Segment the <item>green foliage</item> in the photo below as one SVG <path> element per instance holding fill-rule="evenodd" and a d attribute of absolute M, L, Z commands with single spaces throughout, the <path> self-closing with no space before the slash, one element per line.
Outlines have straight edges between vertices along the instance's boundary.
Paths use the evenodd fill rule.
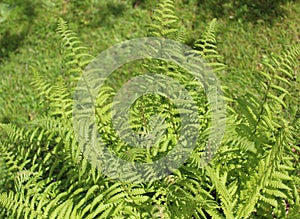
<path fill-rule="evenodd" d="M 300 162 L 299 158 L 300 104 L 299 100 L 300 88 L 299 68 L 300 44 L 296 44 L 280 55 L 265 60 L 261 67 L 248 76 L 242 74 L 235 76 L 243 88 L 238 94 L 232 86 L 232 79 L 224 77 L 226 67 L 217 49 L 216 34 L 218 27 L 218 20 L 212 20 L 200 38 L 194 41 L 190 58 L 199 56 L 205 60 L 215 73 L 221 77 L 226 100 L 228 101 L 226 133 L 216 155 L 207 167 L 203 167 L 199 161 L 204 154 L 211 116 L 206 96 L 202 88 L 193 82 L 193 77 L 173 63 L 155 60 L 147 60 L 117 71 L 124 71 L 125 79 L 131 76 L 127 70 L 132 68 L 141 72 L 154 72 L 174 78 L 186 87 L 197 104 L 201 125 L 198 130 L 200 136 L 195 149 L 184 165 L 167 177 L 151 183 L 135 183 L 115 181 L 107 177 L 84 157 L 74 134 L 72 120 L 73 90 L 86 65 L 91 62 L 93 57 L 63 19 L 59 19 L 57 32 L 60 37 L 63 52 L 60 69 L 61 75 L 55 78 L 55 84 L 45 78 L 36 66 L 27 71 L 33 72 L 32 85 L 43 113 L 20 126 L 8 122 L 0 124 L 0 218 L 274 218 L 299 218 Z M 155 127 L 154 133 L 162 132 L 159 121 L 150 121 L 153 114 L 161 114 L 166 120 L 168 131 L 164 136 L 163 140 L 148 150 L 132 147 L 123 143 L 112 128 L 110 119 L 111 101 L 115 94 L 118 86 L 111 85 L 111 81 L 106 83 L 99 92 L 96 105 L 96 116 L 98 129 L 103 135 L 105 142 L 117 155 L 126 160 L 137 162 L 148 162 L 161 158 L 172 149 L 178 140 L 180 125 L 178 111 L 171 102 L 158 95 L 145 95 L 132 106 L 130 121 L 132 128 L 137 132 L 148 135 L 150 127 Z M 186 41 L 185 31 L 179 27 L 173 0 L 160 0 L 153 14 L 152 22 L 148 27 L 148 35 L 159 37 L 168 37 L 182 42 Z"/>

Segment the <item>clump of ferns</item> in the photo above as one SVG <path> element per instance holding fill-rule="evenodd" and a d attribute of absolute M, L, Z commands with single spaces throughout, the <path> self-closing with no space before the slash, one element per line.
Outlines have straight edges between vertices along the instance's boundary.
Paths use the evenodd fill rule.
<path fill-rule="evenodd" d="M 298 98 L 299 84 L 299 75 L 292 70 L 299 56 L 299 46 L 295 46 L 292 50 L 270 63 L 266 63 L 266 68 L 257 74 L 257 92 L 246 92 L 242 96 L 226 94 L 228 99 L 234 103 L 234 108 L 228 107 L 230 113 L 227 117 L 227 129 L 219 151 L 209 166 L 202 168 L 201 159 L 208 134 L 209 114 L 204 92 L 193 84 L 190 76 L 174 64 L 160 61 L 147 60 L 142 67 L 148 70 L 173 77 L 189 88 L 199 107 L 199 113 L 204 119 L 199 141 L 189 160 L 181 167 L 165 178 L 155 182 L 135 185 L 111 180 L 100 173 L 83 158 L 75 139 L 71 122 L 72 100 L 68 86 L 62 78 L 53 86 L 46 83 L 40 76 L 36 76 L 34 84 L 47 108 L 45 115 L 33 121 L 26 128 L 19 128 L 12 125 L 1 125 L 1 130 L 4 130 L 7 141 L 1 141 L 1 173 L 5 174 L 8 188 L 15 188 L 15 192 L 1 193 L 0 204 L 18 218 L 23 213 L 39 218 L 98 218 L 112 217 L 149 218 L 229 218 L 268 217 L 272 215 L 283 218 L 287 215 L 291 218 L 296 218 L 299 213 L 299 200 L 297 176 L 299 165 L 293 149 L 297 149 L 299 142 L 299 102 Z M 116 92 L 105 85 L 99 94 L 96 109 L 99 131 L 106 134 L 104 138 L 117 153 L 126 160 L 146 162 L 147 152 L 128 147 L 120 142 L 109 123 L 109 110 L 111 106 L 106 104 Z M 167 146 L 176 144 L 176 132 L 172 128 L 180 127 L 180 122 L 176 120 L 178 112 L 171 103 L 158 96 L 150 95 L 144 97 L 133 106 L 131 121 L 137 130 L 144 131 L 144 117 L 149 121 L 153 112 L 147 106 L 154 108 L 169 119 L 170 139 L 166 138 Z M 60 20 L 58 32 L 61 36 L 66 53 L 64 64 L 67 70 L 64 74 L 74 83 L 91 57 L 79 43 L 78 39 L 67 27 L 65 22 Z M 174 0 L 161 0 L 149 33 L 159 37 L 173 37 L 182 41 L 185 35 L 176 28 L 177 19 L 174 13 Z M 214 20 L 202 38 L 195 43 L 195 50 L 191 54 L 205 59 L 215 72 L 221 74 L 224 67 L 216 50 L 214 36 L 216 21 Z M 163 154 L 170 149 L 164 146 L 160 148 L 154 148 L 151 154 L 152 158 L 159 153 Z M 286 205 L 290 206 L 287 213 Z"/>
<path fill-rule="evenodd" d="M 299 213 L 299 195 L 296 188 L 295 173 L 295 156 L 292 151 L 296 147 L 298 139 L 296 130 L 299 130 L 299 117 L 297 116 L 299 108 L 299 104 L 297 104 L 298 94 L 293 91 L 299 90 L 299 84 L 294 83 L 295 77 L 299 77 L 294 70 L 297 64 L 299 56 L 299 45 L 296 45 L 280 57 L 274 58 L 272 63 L 265 63 L 266 68 L 257 73 L 257 81 L 260 85 L 255 87 L 258 92 L 246 92 L 244 96 L 237 97 L 235 100 L 237 104 L 235 128 L 230 130 L 230 138 L 225 134 L 225 146 L 216 157 L 217 161 L 214 165 L 223 172 L 227 179 L 223 182 L 228 185 L 228 190 L 235 188 L 237 198 L 236 200 L 242 208 L 235 206 L 237 217 L 249 217 L 252 211 L 258 216 L 275 215 L 281 218 L 285 217 L 287 212 L 286 206 L 296 206 L 288 208 L 292 216 L 294 211 Z M 235 203 L 235 199 L 228 199 L 229 203 Z"/>

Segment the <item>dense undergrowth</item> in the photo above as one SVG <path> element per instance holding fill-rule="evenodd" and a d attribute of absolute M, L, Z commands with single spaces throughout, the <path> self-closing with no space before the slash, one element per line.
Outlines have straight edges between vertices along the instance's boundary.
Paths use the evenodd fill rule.
<path fill-rule="evenodd" d="M 299 21 L 300 6 L 299 1 L 274 1 L 259 1 L 251 4 L 247 1 L 199 1 L 175 1 L 170 0 L 152 1 L 99 1 L 95 0 L 77 1 L 44 1 L 26 0 L 1 2 L 0 37 L 0 65 L 1 77 L 0 86 L 0 218 L 296 218 L 300 217 L 299 197 L 300 183 L 300 130 Z M 144 162 L 161 158 L 172 149 L 178 140 L 180 125 L 177 110 L 165 99 L 154 95 L 145 96 L 135 103 L 131 111 L 131 122 L 137 132 L 147 132 L 147 124 L 154 112 L 161 113 L 169 126 L 163 140 L 150 150 L 134 148 L 122 143 L 109 124 L 109 103 L 123 83 L 135 74 L 150 71 L 175 78 L 190 90 L 191 96 L 195 99 L 202 122 L 199 128 L 199 139 L 189 159 L 177 170 L 170 175 L 158 181 L 140 184 L 112 180 L 87 161 L 81 151 L 74 133 L 72 119 L 73 93 L 78 79 L 86 66 L 100 52 L 119 42 L 145 36 L 165 37 L 185 43 L 194 48 L 193 55 L 202 57 L 211 67 L 220 80 L 227 104 L 226 129 L 220 148 L 208 166 L 202 167 L 200 159 L 203 155 L 210 126 L 210 112 L 203 90 L 195 85 L 189 74 L 172 64 L 161 61 L 135 62 L 116 71 L 100 92 L 97 101 L 97 126 L 110 149 L 123 159 L 133 162 Z M 149 177 L 154 173 L 149 170 Z"/>

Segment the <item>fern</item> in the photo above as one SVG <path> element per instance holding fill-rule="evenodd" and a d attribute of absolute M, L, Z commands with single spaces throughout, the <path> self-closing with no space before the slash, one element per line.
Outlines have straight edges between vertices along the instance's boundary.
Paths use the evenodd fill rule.
<path fill-rule="evenodd" d="M 88 53 L 86 47 L 82 46 L 80 41 L 76 35 L 76 34 L 69 30 L 67 24 L 63 19 L 59 19 L 57 31 L 60 34 L 62 41 L 64 49 L 66 55 L 64 57 L 64 64 L 67 70 L 65 74 L 66 77 L 72 77 L 68 80 L 71 81 L 77 81 L 79 76 L 80 76 L 87 64 L 89 64 L 93 58 L 93 56 Z"/>
<path fill-rule="evenodd" d="M 175 13 L 174 8 L 174 0 L 162 0 L 157 4 L 156 8 L 153 13 L 152 18 L 152 22 L 149 26 L 149 36 L 157 37 L 174 38 L 178 35 L 178 28 L 177 21 L 178 23 L 178 18 Z"/>
<path fill-rule="evenodd" d="M 102 83 L 104 78 L 94 79 L 93 72 L 106 68 L 111 62 L 102 67 L 92 62 L 93 57 L 82 44 L 76 34 L 69 30 L 66 21 L 59 19 L 57 32 L 61 39 L 63 47 L 62 74 L 57 80 L 55 85 L 48 82 L 33 68 L 35 74 L 32 84 L 44 113 L 21 127 L 11 124 L 0 124 L 0 207 L 0 218 L 181 218 L 272 218 L 299 218 L 299 174 L 300 170 L 299 151 L 300 110 L 299 93 L 300 82 L 297 67 L 299 60 L 300 48 L 297 44 L 281 55 L 266 63 L 260 72 L 255 72 L 253 83 L 244 84 L 245 91 L 238 94 L 230 94 L 231 86 L 222 75 L 226 68 L 218 51 L 216 39 L 217 21 L 213 20 L 184 58 L 194 61 L 204 60 L 210 68 L 201 65 L 193 66 L 199 73 L 208 70 L 207 74 L 191 74 L 174 63 L 166 61 L 149 59 L 131 65 L 142 74 L 147 71 L 157 74 L 157 86 L 165 87 L 164 80 L 158 80 L 166 76 L 172 78 L 187 89 L 196 104 L 199 124 L 196 131 L 199 135 L 196 146 L 184 163 L 175 170 L 171 170 L 169 175 L 155 181 L 150 179 L 158 175 L 155 168 L 150 167 L 140 172 L 142 176 L 136 175 L 136 171 L 121 165 L 109 157 L 109 165 L 115 167 L 115 174 L 122 174 L 124 182 L 105 175 L 106 168 L 98 164 L 102 160 L 85 150 L 86 145 L 79 141 L 88 138 L 86 130 L 90 130 L 90 122 L 84 123 L 83 117 L 72 118 L 74 85 L 78 82 L 78 77 L 85 71 L 86 77 L 80 80 L 85 86 L 93 79 L 96 85 Z M 135 101 L 129 111 L 129 119 L 130 127 L 122 126 L 118 131 L 125 137 L 130 136 L 132 130 L 143 139 L 149 139 L 143 147 L 137 148 L 140 144 L 137 139 L 132 146 L 122 139 L 114 128 L 111 119 L 113 109 L 112 100 L 117 94 L 116 88 L 108 82 L 103 84 L 96 97 L 94 102 L 87 98 L 83 102 L 95 106 L 94 113 L 97 128 L 103 142 L 97 149 L 104 150 L 103 145 L 124 161 L 135 163 L 149 163 L 161 159 L 172 151 L 180 140 L 181 123 L 180 112 L 194 119 L 187 110 L 176 106 L 166 97 L 156 94 L 147 94 Z M 153 23 L 149 27 L 149 36 L 169 38 L 184 42 L 184 33 L 178 26 L 178 21 L 174 9 L 174 0 L 160 0 L 152 16 Z M 214 146 L 214 141 L 221 132 L 223 127 L 219 127 L 212 133 L 212 127 L 225 122 L 225 112 L 216 110 L 224 104 L 218 101 L 212 110 L 208 100 L 223 92 L 211 88 L 215 84 L 213 74 L 220 76 L 225 84 L 222 88 L 226 99 L 230 104 L 226 109 L 226 130 L 219 148 Z M 84 87 L 75 92 L 77 98 L 88 97 L 95 87 Z M 75 110 L 83 112 L 83 116 L 91 114 L 84 105 L 75 105 Z M 172 47 L 172 53 L 179 58 L 182 54 L 181 48 Z M 74 120 L 80 128 L 76 137 L 73 127 Z M 154 78 L 144 75 L 149 85 Z M 203 158 L 207 158 L 209 165 L 203 165 Z M 197 77 L 203 80 L 202 88 L 198 82 Z M 140 182 L 139 177 L 145 177 L 148 181 Z M 174 156 L 174 161 L 180 161 L 178 157 Z M 161 115 L 153 120 L 155 114 Z M 189 99 L 184 104 L 191 104 Z M 219 112 L 212 118 L 214 112 Z"/>

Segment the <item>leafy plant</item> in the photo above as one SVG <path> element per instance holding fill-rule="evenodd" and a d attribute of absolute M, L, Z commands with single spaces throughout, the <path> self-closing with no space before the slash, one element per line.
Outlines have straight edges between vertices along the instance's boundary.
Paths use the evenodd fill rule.
<path fill-rule="evenodd" d="M 11 124 L 1 124 L 0 145 L 0 197 L 0 218 L 274 218 L 295 218 L 300 215 L 299 190 L 300 186 L 299 143 L 300 82 L 298 68 L 300 52 L 299 44 L 295 45 L 278 57 L 272 57 L 266 61 L 261 69 L 254 72 L 250 82 L 245 75 L 238 76 L 245 91 L 238 93 L 232 93 L 232 81 L 222 76 L 226 67 L 221 61 L 222 57 L 218 54 L 215 34 L 218 26 L 216 19 L 210 23 L 200 39 L 195 41 L 189 58 L 200 57 L 205 60 L 215 73 L 222 78 L 223 89 L 227 102 L 227 128 L 220 147 L 209 165 L 205 167 L 201 163 L 211 125 L 211 114 L 204 90 L 193 82 L 193 77 L 175 64 L 159 60 L 145 60 L 127 67 L 142 73 L 149 71 L 174 78 L 185 86 L 197 104 L 201 125 L 199 129 L 199 140 L 189 158 L 181 167 L 165 178 L 149 183 L 133 183 L 114 180 L 106 176 L 86 159 L 80 148 L 73 129 L 72 118 L 73 94 L 74 88 L 86 65 L 94 58 L 82 44 L 76 34 L 69 29 L 65 21 L 60 18 L 57 32 L 61 39 L 64 52 L 61 77 L 57 78 L 56 84 L 49 83 L 33 68 L 35 75 L 32 83 L 45 113 L 22 126 Z M 145 95 L 135 103 L 130 111 L 130 124 L 136 132 L 147 135 L 150 126 L 155 128 L 153 133 L 161 133 L 160 121 L 151 121 L 152 114 L 159 113 L 165 118 L 168 130 L 161 141 L 149 150 L 132 147 L 123 143 L 113 129 L 110 119 L 111 101 L 119 87 L 108 81 L 99 92 L 96 105 L 96 115 L 98 130 L 111 150 L 120 157 L 131 162 L 148 162 L 163 157 L 176 145 L 181 126 L 177 108 L 168 100 L 158 95 Z M 149 36 L 166 37 L 185 42 L 185 32 L 179 27 L 173 0 L 161 0 L 153 14 L 148 30 Z M 125 80 L 131 76 L 126 68 L 116 71 L 124 74 Z M 86 129 L 86 123 L 81 127 Z"/>

